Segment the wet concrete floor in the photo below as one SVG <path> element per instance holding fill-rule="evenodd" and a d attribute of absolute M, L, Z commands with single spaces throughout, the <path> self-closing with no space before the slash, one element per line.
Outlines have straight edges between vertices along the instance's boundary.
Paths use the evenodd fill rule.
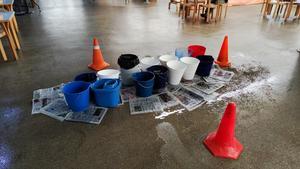
<path fill-rule="evenodd" d="M 22 47 L 20 60 L 16 61 L 0 62 L 0 96 L 0 169 L 13 168 L 20 169 L 87 168 L 138 168 L 162 168 L 212 168 L 235 168 L 294 169 L 300 167 L 299 125 L 300 103 L 300 60 L 296 48 L 300 47 L 299 20 L 283 24 L 276 21 L 264 20 L 259 16 L 260 6 L 245 6 L 229 8 L 227 19 L 216 24 L 193 24 L 189 22 L 182 22 L 177 16 L 173 5 L 171 12 L 167 10 L 167 1 L 157 1 L 147 5 L 136 0 L 127 4 L 119 0 L 104 1 L 96 0 L 54 0 L 50 1 L 41 1 L 42 12 L 18 17 Z M 92 47 L 92 37 L 96 36 L 100 39 L 103 54 L 112 67 L 117 68 L 116 60 L 121 53 L 135 53 L 142 57 L 146 55 L 156 55 L 173 52 L 176 47 L 184 47 L 190 44 L 202 44 L 207 46 L 207 53 L 217 56 L 224 34 L 229 36 L 230 55 L 233 66 L 240 70 L 250 70 L 250 78 L 243 78 L 247 73 L 242 74 L 240 79 L 235 79 L 233 83 L 219 100 L 206 105 L 191 112 L 171 115 L 161 120 L 155 118 L 155 114 L 149 114 L 130 116 L 127 104 L 119 108 L 111 109 L 99 126 L 79 123 L 60 122 L 43 115 L 31 115 L 32 90 L 49 87 L 72 80 L 75 75 L 88 70 L 87 65 L 91 61 Z M 227 101 L 237 101 L 237 113 L 236 136 L 244 146 L 244 151 L 238 160 L 228 160 L 213 157 L 202 144 L 204 137 L 216 128 Z M 259 72 L 252 71 L 251 64 Z"/>

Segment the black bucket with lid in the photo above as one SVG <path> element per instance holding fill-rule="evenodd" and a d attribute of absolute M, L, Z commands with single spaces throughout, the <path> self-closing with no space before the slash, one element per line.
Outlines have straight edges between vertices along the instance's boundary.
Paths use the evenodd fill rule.
<path fill-rule="evenodd" d="M 133 54 L 122 54 L 118 59 L 118 63 L 121 68 L 129 70 L 127 69 L 129 69 L 133 68 L 139 64 L 140 62 L 138 56 Z"/>

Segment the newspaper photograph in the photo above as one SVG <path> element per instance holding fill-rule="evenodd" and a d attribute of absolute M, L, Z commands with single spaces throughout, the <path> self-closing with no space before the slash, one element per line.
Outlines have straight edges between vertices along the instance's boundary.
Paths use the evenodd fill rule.
<path fill-rule="evenodd" d="M 146 113 L 155 112 L 163 111 L 162 105 L 158 96 L 151 96 L 153 97 L 142 98 L 138 98 L 133 100 L 129 100 L 129 104 L 130 110 L 131 115 L 142 114 Z"/>
<path fill-rule="evenodd" d="M 32 110 L 31 114 L 36 114 L 40 113 L 41 109 L 48 105 L 53 99 L 45 98 L 43 99 L 33 99 L 32 102 Z"/>
<path fill-rule="evenodd" d="M 203 104 L 205 103 L 205 101 L 203 97 L 183 87 L 178 90 L 172 93 L 172 95 L 178 99 L 181 105 L 185 107 L 188 111 L 191 111 L 199 107 Z"/>
<path fill-rule="evenodd" d="M 185 86 L 190 86 L 195 84 L 201 81 L 202 81 L 202 77 L 195 74 L 194 78 L 192 79 L 194 80 L 186 80 L 182 79 L 181 84 Z"/>
<path fill-rule="evenodd" d="M 67 105 L 64 99 L 62 98 L 58 99 L 53 100 L 49 105 L 48 105 L 41 109 L 41 113 L 50 117 L 56 119 L 60 121 L 64 121 L 64 120 L 68 113 L 72 112 L 71 111 Z"/>
<path fill-rule="evenodd" d="M 172 85 L 168 85 L 167 87 L 167 91 L 172 93 L 173 92 L 177 91 L 178 90 L 183 86 L 179 85 L 175 85 L 177 86 Z"/>
<path fill-rule="evenodd" d="M 53 87 L 42 89 L 35 90 L 33 93 L 33 100 L 38 99 L 50 98 L 54 98 L 63 97 L 62 88 L 64 84 L 61 84 Z"/>
<path fill-rule="evenodd" d="M 221 81 L 228 82 L 229 82 L 234 75 L 234 72 L 222 70 L 223 69 L 212 69 L 211 72 L 210 77 Z"/>
<path fill-rule="evenodd" d="M 224 84 L 222 83 L 209 83 L 203 82 L 199 82 L 196 84 L 188 87 L 194 89 L 194 90 L 192 91 L 197 90 L 201 91 L 207 94 L 210 94 L 218 90 L 224 86 Z"/>
<path fill-rule="evenodd" d="M 199 90 L 195 89 L 191 87 L 188 87 L 187 89 L 203 97 L 205 101 L 209 102 L 217 99 L 217 98 L 220 94 L 216 92 L 210 93 L 212 94 L 207 94 Z"/>
<path fill-rule="evenodd" d="M 86 123 L 97 124 L 99 125 L 103 119 L 108 109 L 107 108 L 92 106 L 90 106 L 88 110 L 81 112 L 72 112 L 67 115 L 65 119 L 65 120 L 69 121 L 78 122 Z"/>
<path fill-rule="evenodd" d="M 180 103 L 169 93 L 167 92 L 164 93 L 162 93 L 157 95 L 159 98 L 163 109 L 165 109 L 176 105 Z"/>
<path fill-rule="evenodd" d="M 128 100 L 136 99 L 136 91 L 135 87 L 127 87 L 129 88 L 125 88 L 121 89 L 121 96 L 122 100 L 124 103 L 130 101 Z"/>

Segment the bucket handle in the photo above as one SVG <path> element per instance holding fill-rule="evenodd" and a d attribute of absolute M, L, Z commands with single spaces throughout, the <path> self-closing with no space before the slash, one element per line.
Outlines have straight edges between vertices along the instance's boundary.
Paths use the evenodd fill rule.
<path fill-rule="evenodd" d="M 137 84 L 144 88 L 149 88 L 153 87 L 153 85 L 149 86 L 145 86 L 142 84 L 138 82 L 136 82 Z"/>

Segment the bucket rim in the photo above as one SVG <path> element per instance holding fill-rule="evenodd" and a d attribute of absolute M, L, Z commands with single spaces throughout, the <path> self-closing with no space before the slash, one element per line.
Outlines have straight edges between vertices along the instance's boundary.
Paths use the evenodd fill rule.
<path fill-rule="evenodd" d="M 97 72 L 97 76 L 100 76 L 103 75 L 101 76 L 105 75 L 119 75 L 121 72 L 117 69 L 103 69 L 105 70 L 101 70 Z M 113 72 L 110 74 L 109 73 L 109 72 Z"/>
<path fill-rule="evenodd" d="M 181 60 L 180 61 L 187 65 L 190 65 L 199 64 L 200 60 L 199 62 L 199 59 L 192 57 L 183 57 L 179 59 Z"/>
<path fill-rule="evenodd" d="M 180 65 L 181 65 L 181 69 L 186 69 L 187 65 L 184 63 L 180 61 L 176 60 L 172 60 L 167 62 L 167 66 L 168 68 L 174 70 L 178 70 L 174 68 L 172 68 L 174 67 L 169 64 L 172 64 L 174 62 L 175 62 Z"/>
<path fill-rule="evenodd" d="M 152 72 L 148 71 L 144 71 L 140 72 L 136 72 L 131 75 L 133 76 L 137 74 L 147 73 L 152 75 L 152 78 L 148 80 L 140 81 L 139 82 L 146 82 L 152 80 L 154 80 L 155 76 L 156 75 Z M 132 79 L 136 82 L 138 82 L 135 78 Z"/>
<path fill-rule="evenodd" d="M 83 81 L 72 81 L 64 85 L 62 91 L 63 93 L 68 95 L 73 94 L 79 94 L 84 92 L 90 88 L 92 83 Z M 86 87 L 85 89 L 79 92 L 68 92 L 66 91 L 68 87 L 69 87 L 76 84 L 76 83 L 78 84 L 82 84 L 82 86 Z"/>

